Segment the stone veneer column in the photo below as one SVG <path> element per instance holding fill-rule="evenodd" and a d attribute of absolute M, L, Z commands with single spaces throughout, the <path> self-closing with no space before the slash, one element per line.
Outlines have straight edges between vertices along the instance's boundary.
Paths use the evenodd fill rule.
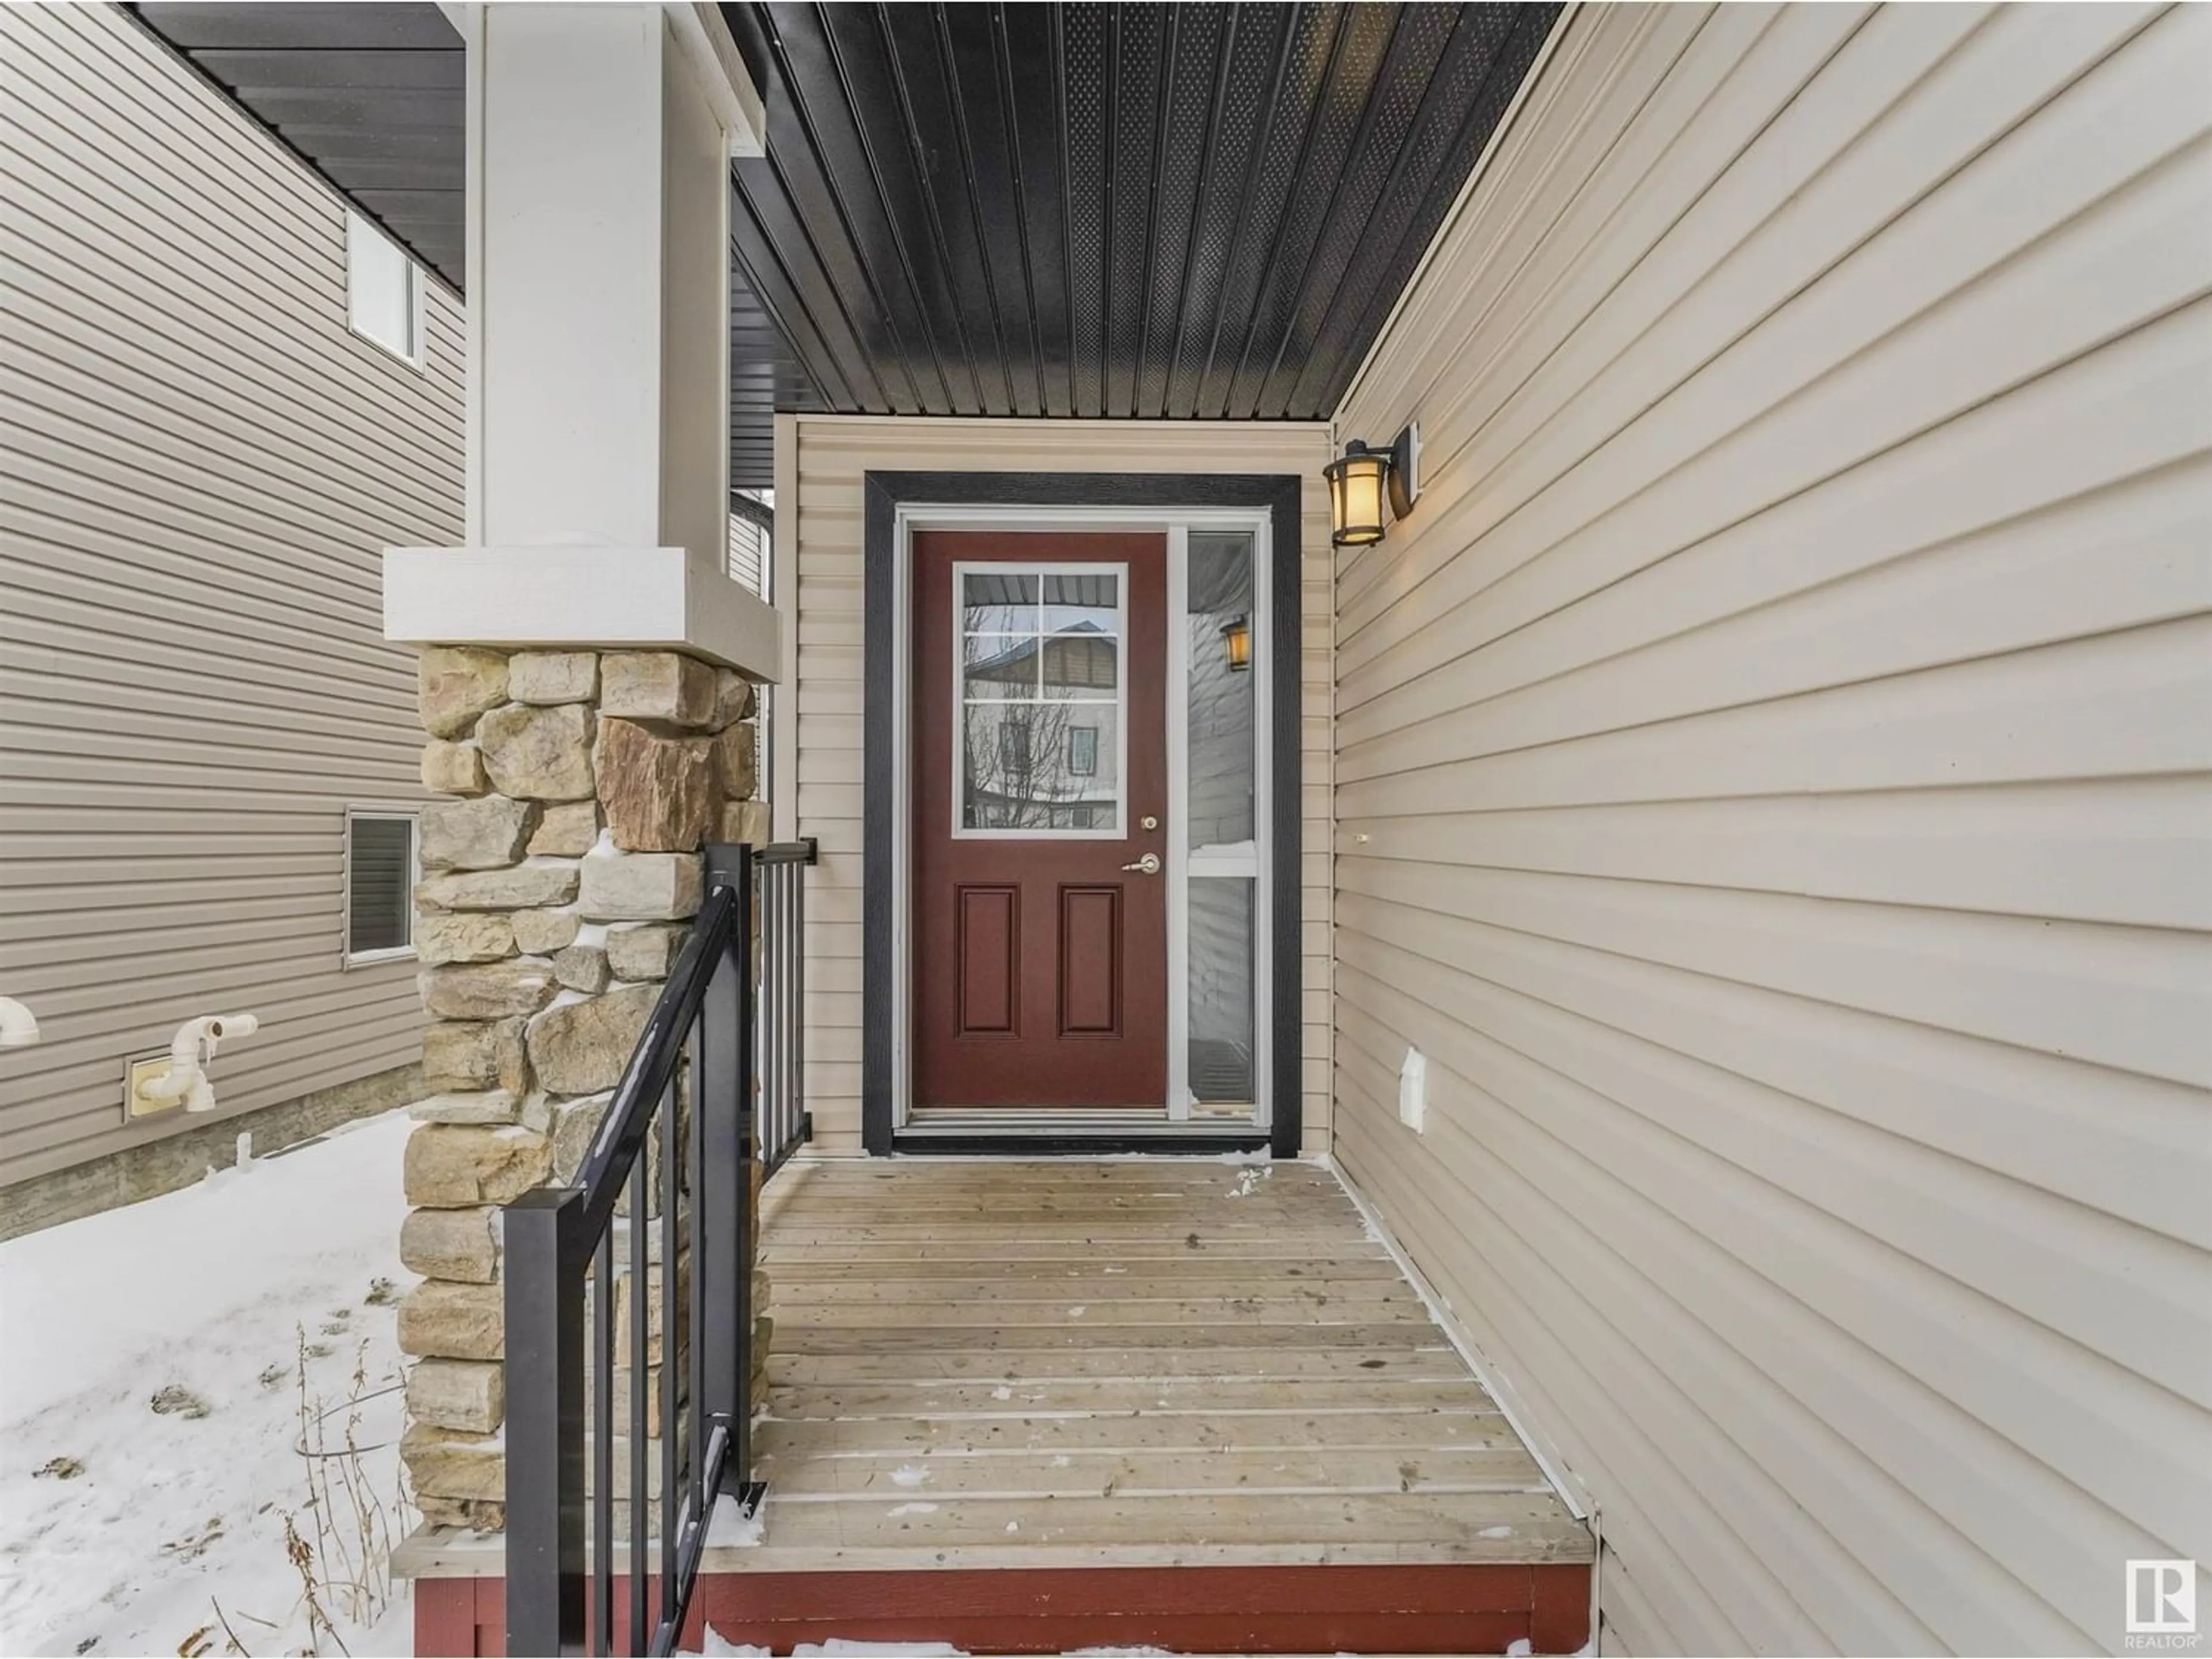
<path fill-rule="evenodd" d="M 405 1150 L 402 1263 L 422 1277 L 398 1308 L 398 1343 L 411 1356 L 402 1455 L 426 1522 L 493 1530 L 503 1526 L 503 1338 L 498 1206 L 540 1184 L 572 1181 L 702 897 L 705 843 L 766 842 L 767 806 L 757 800 L 752 689 L 736 674 L 672 651 L 516 651 L 441 645 L 422 651 L 419 685 L 425 787 L 445 797 L 422 811 L 416 939 L 428 1026 L 423 1045 L 428 1097 L 410 1109 L 417 1124 Z"/>

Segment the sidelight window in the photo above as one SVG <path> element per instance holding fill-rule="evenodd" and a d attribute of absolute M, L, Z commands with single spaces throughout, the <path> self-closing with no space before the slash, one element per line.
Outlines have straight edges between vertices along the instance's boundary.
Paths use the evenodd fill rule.
<path fill-rule="evenodd" d="M 1182 958 L 1186 992 L 1186 1079 L 1190 1104 L 1196 1110 L 1250 1106 L 1258 1091 L 1260 684 L 1263 675 L 1248 672 L 1252 659 L 1249 631 L 1243 665 L 1224 646 L 1231 629 L 1259 611 L 1255 537 L 1249 531 L 1191 531 L 1188 541 L 1182 613 L 1186 676 L 1181 701 L 1187 738 L 1181 804 L 1186 861 Z"/>
<path fill-rule="evenodd" d="M 955 753 L 958 835 L 1017 837 L 1122 835 L 1121 775 L 1125 750 L 1126 690 L 1122 666 L 1126 621 L 1127 567 L 1079 565 L 1030 566 L 963 563 L 956 568 L 959 677 Z"/>

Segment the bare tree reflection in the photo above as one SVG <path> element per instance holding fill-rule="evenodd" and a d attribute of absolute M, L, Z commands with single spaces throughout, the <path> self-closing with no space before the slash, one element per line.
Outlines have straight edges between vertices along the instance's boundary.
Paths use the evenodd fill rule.
<path fill-rule="evenodd" d="M 969 828 L 1051 830 L 1115 828 L 1118 823 L 1117 641 L 1089 623 L 1066 633 L 1044 637 L 970 636 L 965 640 L 963 721 L 963 823 Z"/>

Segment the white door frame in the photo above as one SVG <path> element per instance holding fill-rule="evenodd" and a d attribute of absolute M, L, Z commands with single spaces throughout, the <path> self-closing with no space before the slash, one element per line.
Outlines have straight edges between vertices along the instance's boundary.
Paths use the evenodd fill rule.
<path fill-rule="evenodd" d="M 1255 710 L 1254 1093 L 1251 1130 L 1266 1133 L 1273 1123 L 1274 1024 L 1273 913 L 1274 816 L 1271 515 L 1267 509 L 900 504 L 894 530 L 892 641 L 894 706 L 892 915 L 896 933 L 893 945 L 892 1122 L 894 1133 L 915 1133 L 912 1115 L 912 918 L 914 630 L 912 537 L 915 530 L 1148 532 L 1165 534 L 1168 551 L 1168 836 L 1163 874 L 1167 882 L 1168 1096 L 1163 1114 L 1146 1120 L 1163 1132 L 1243 1133 L 1247 1120 L 1224 1116 L 1193 1120 L 1188 1079 L 1188 839 L 1184 827 L 1188 729 L 1188 539 L 1191 529 L 1250 531 L 1254 537 L 1254 608 L 1250 618 Z M 991 1133 L 1047 1138 L 1096 1132 L 1097 1117 L 1070 1110 L 1036 1114 L 993 1108 L 984 1125 Z M 971 1136 L 985 1115 L 978 1112 L 945 1127 Z M 1132 1127 L 1132 1113 L 1103 1114 L 1119 1133 Z"/>

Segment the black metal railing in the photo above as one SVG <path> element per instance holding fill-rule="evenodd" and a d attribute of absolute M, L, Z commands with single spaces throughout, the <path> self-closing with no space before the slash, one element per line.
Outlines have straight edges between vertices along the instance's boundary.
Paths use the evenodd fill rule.
<path fill-rule="evenodd" d="M 766 848 L 719 847 L 708 849 L 708 896 L 626 1067 L 573 1186 L 532 1191 L 503 1212 L 507 1440 L 507 1652 L 540 1655 L 672 1654 L 682 1630 L 718 1495 L 729 1494 L 750 1514 L 761 1500 L 749 1449 L 752 1273 L 745 1246 L 755 1188 L 750 1164 L 771 1155 L 763 1182 L 811 1132 L 804 1106 L 799 988 L 784 984 L 803 948 L 804 866 L 815 861 L 811 842 Z M 757 894 L 761 899 L 760 983 L 750 940 Z M 617 1352 L 627 1351 L 626 1388 L 618 1398 Z"/>
<path fill-rule="evenodd" d="M 805 1106 L 804 1073 L 805 962 L 804 911 L 806 868 L 817 861 L 817 842 L 812 838 L 766 847 L 759 854 L 762 981 L 759 994 L 759 1145 L 766 1178 L 773 1176 L 799 1147 L 811 1139 L 812 1121 Z"/>

